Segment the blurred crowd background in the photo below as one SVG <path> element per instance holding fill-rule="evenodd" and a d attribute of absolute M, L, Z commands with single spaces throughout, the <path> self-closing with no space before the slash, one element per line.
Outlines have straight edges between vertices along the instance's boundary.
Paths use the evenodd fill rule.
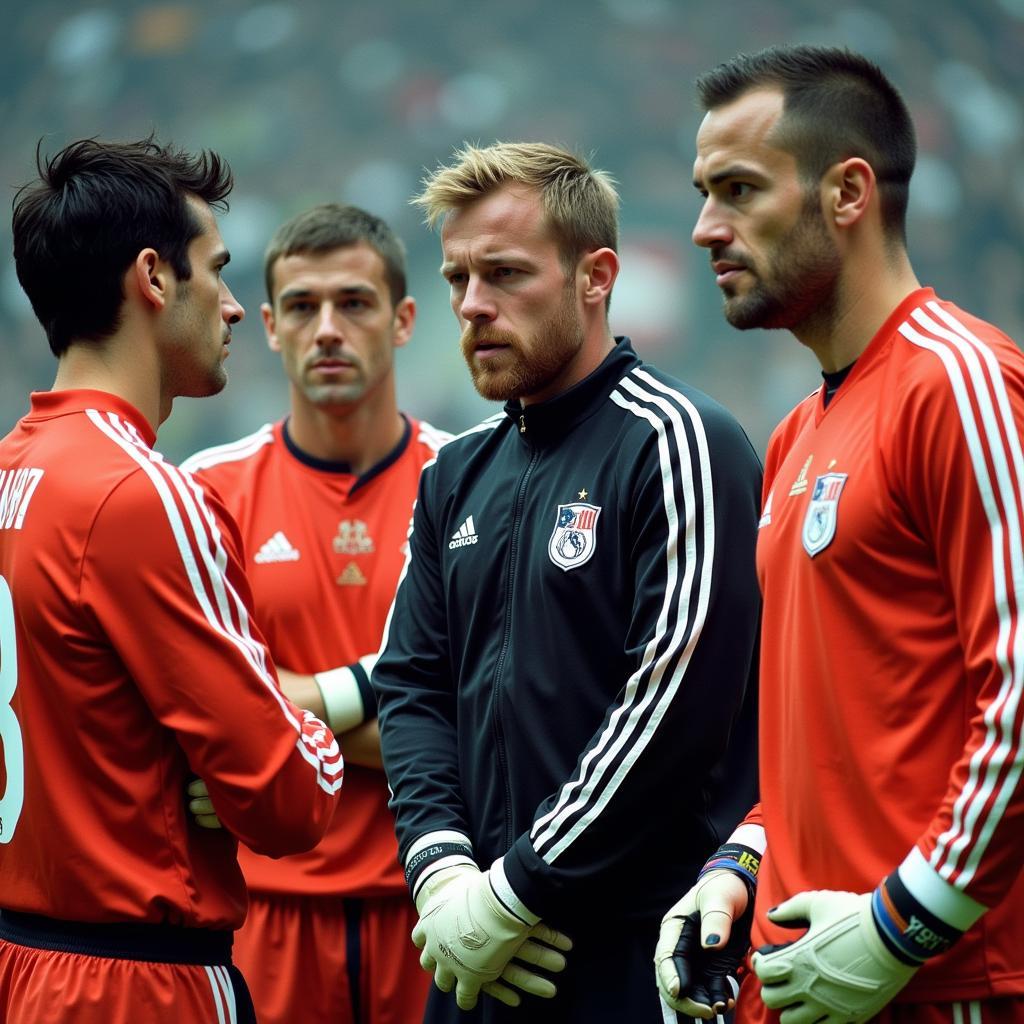
<path fill-rule="evenodd" d="M 724 6 L 681 0 L 315 0 L 261 3 L 226 0 L 118 0 L 105 4 L 8 0 L 0 43 L 0 178 L 9 192 L 32 176 L 36 143 L 49 153 L 79 136 L 135 139 L 153 132 L 188 149 L 213 148 L 230 160 L 237 184 L 221 228 L 233 255 L 226 277 L 248 314 L 233 336 L 228 390 L 213 400 L 179 400 L 157 444 L 172 459 L 252 430 L 286 410 L 287 394 L 277 359 L 266 349 L 259 314 L 263 246 L 278 223 L 316 201 L 353 202 L 387 218 L 406 241 L 419 318 L 414 341 L 397 355 L 402 407 L 448 430 L 462 430 L 495 410 L 476 396 L 458 352 L 458 331 L 439 272 L 439 244 L 407 202 L 424 174 L 465 141 L 544 140 L 587 154 L 621 183 L 623 270 L 610 307 L 613 331 L 631 335 L 641 355 L 716 396 L 738 416 L 762 454 L 771 428 L 793 403 L 820 383 L 815 360 L 786 333 L 736 332 L 725 324 L 707 257 L 689 241 L 700 199 L 691 186 L 694 134 L 699 121 L 691 87 L 695 75 L 736 52 L 788 41 L 848 45 L 876 59 L 903 90 L 918 126 L 920 157 L 912 188 L 909 247 L 921 280 L 1024 342 L 1024 0 L 879 0 L 839 4 L 806 0 L 733 0 Z M 29 390 L 49 387 L 55 364 L 13 272 L 9 212 L 0 223 L 0 436 L 25 412 Z"/>

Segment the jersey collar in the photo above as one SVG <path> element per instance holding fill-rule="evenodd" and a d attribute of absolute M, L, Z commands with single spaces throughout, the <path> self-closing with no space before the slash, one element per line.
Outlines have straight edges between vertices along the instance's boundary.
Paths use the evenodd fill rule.
<path fill-rule="evenodd" d="M 615 337 L 615 346 L 593 372 L 561 394 L 549 400 L 522 407 L 518 400 L 509 401 L 504 407 L 505 413 L 514 423 L 522 439 L 530 444 L 562 437 L 567 431 L 596 412 L 601 400 L 609 394 L 615 383 L 641 362 L 635 353 L 628 337 Z"/>
<path fill-rule="evenodd" d="M 815 422 L 820 423 L 824 415 L 830 413 L 851 392 L 857 381 L 861 379 L 889 348 L 898 327 L 910 314 L 912 310 L 925 303 L 937 299 L 933 288 L 923 287 L 913 291 L 904 298 L 891 313 L 852 365 L 849 373 L 829 402 L 824 403 L 826 384 L 823 383 L 817 395 L 816 404 Z"/>
<path fill-rule="evenodd" d="M 82 413 L 91 410 L 103 413 L 111 413 L 131 424 L 148 447 L 152 448 L 156 440 L 156 433 L 144 415 L 129 402 L 115 394 L 93 389 L 71 389 L 55 391 L 31 392 L 29 419 L 44 419 Z"/>
<path fill-rule="evenodd" d="M 295 443 L 288 429 L 289 418 L 285 418 L 281 423 L 281 437 L 289 453 L 300 462 L 311 468 L 322 472 L 349 475 L 353 474 L 351 466 L 348 462 L 321 459 L 306 452 Z M 409 445 L 412 429 L 409 419 L 405 414 L 401 413 L 404 426 L 402 435 L 398 443 L 386 456 L 355 480 L 349 493 L 366 484 L 388 468 L 399 459 Z"/>

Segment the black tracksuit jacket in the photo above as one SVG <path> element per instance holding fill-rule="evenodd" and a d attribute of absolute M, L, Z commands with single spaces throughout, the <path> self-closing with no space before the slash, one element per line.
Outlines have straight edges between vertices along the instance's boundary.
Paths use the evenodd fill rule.
<path fill-rule="evenodd" d="M 406 563 L 372 681 L 378 696 L 382 747 L 403 864 L 413 843 L 441 830 L 465 834 L 482 868 L 503 855 L 507 878 L 527 908 L 574 937 L 622 921 L 656 921 L 692 882 L 700 866 L 756 797 L 755 676 L 759 601 L 754 559 L 761 481 L 761 464 L 732 414 L 703 394 L 640 362 L 626 338 L 621 340 L 592 375 L 554 399 L 522 408 L 516 403 L 448 443 L 422 474 Z"/>

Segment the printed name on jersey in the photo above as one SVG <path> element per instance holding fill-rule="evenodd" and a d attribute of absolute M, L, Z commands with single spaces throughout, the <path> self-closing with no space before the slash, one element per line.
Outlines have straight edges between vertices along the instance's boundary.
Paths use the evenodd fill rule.
<path fill-rule="evenodd" d="M 15 469 L 0 469 L 0 529 L 22 529 L 26 513 L 33 495 L 44 473 L 44 469 L 27 467 Z"/>
<path fill-rule="evenodd" d="M 337 534 L 332 541 L 334 552 L 341 554 L 368 554 L 374 552 L 375 546 L 372 538 L 368 532 L 367 525 L 363 520 L 344 520 L 339 523 Z"/>
<path fill-rule="evenodd" d="M 476 544 L 478 541 L 478 536 L 476 532 L 473 515 L 470 514 L 456 532 L 453 534 L 448 546 L 450 550 Z"/>
<path fill-rule="evenodd" d="M 802 467 L 798 475 L 789 492 L 789 496 L 797 496 L 804 493 L 808 488 L 807 475 L 814 455 L 809 455 Z"/>
<path fill-rule="evenodd" d="M 847 474 L 827 473 L 816 478 L 804 522 L 802 533 L 802 543 L 808 554 L 813 558 L 828 546 L 835 536 L 837 521 L 839 500 L 847 478 Z"/>
<path fill-rule="evenodd" d="M 287 538 L 282 531 L 278 531 L 264 543 L 254 557 L 254 563 L 261 564 L 298 561 L 300 557 L 300 553 Z"/>
<path fill-rule="evenodd" d="M 555 526 L 548 543 L 548 553 L 552 562 L 565 571 L 577 568 L 588 562 L 596 549 L 596 527 L 602 508 L 582 501 L 558 506 Z"/>
<path fill-rule="evenodd" d="M 337 586 L 365 586 L 367 583 L 367 578 L 355 562 L 350 562 L 342 572 L 336 579 Z"/>

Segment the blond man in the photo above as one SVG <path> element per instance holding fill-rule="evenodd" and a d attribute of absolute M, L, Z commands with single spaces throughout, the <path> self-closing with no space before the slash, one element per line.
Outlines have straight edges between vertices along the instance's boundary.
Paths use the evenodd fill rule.
<path fill-rule="evenodd" d="M 735 764 L 727 764 L 725 740 L 746 705 L 758 608 L 753 558 L 761 467 L 740 427 L 721 405 L 641 361 L 627 338 L 612 336 L 606 312 L 618 269 L 617 195 L 611 178 L 565 150 L 537 143 L 466 147 L 430 177 L 417 201 L 441 232 L 443 267 L 467 365 L 479 393 L 505 407 L 443 448 L 421 478 L 407 562 L 373 680 L 379 699 L 383 758 L 394 796 L 400 854 L 420 917 L 413 936 L 436 983 L 425 1020 L 523 1020 L 525 1011 L 501 1005 L 529 1002 L 531 1022 L 674 1020 L 650 982 L 650 954 L 662 902 L 681 881 L 689 882 L 735 819 L 716 797 L 722 773 L 732 772 L 734 788 L 748 793 L 754 750 L 740 743 Z"/>

